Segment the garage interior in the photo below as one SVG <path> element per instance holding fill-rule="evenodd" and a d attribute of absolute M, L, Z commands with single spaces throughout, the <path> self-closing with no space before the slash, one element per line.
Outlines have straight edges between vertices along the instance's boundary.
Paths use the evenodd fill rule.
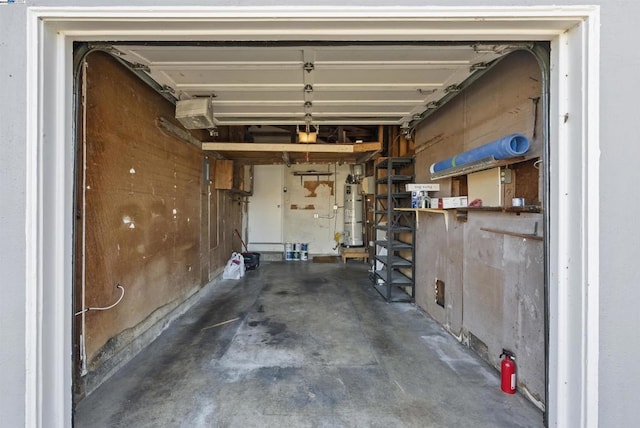
<path fill-rule="evenodd" d="M 258 353 L 265 358 L 251 388 L 262 388 L 265 396 L 301 394 L 300 383 L 282 381 L 283 389 L 272 386 L 305 363 L 286 364 L 296 325 L 289 317 L 287 333 L 270 331 L 259 301 L 274 321 L 302 307 L 307 318 L 297 337 L 343 337 L 341 352 L 325 354 L 301 341 L 302 354 L 311 350 L 312 382 L 319 383 L 328 372 L 340 379 L 341 366 L 356 365 L 369 375 L 351 381 L 367 391 L 351 395 L 350 408 L 333 413 L 327 424 L 340 424 L 366 401 L 385 401 L 385 387 L 405 393 L 403 382 L 373 373 L 386 355 L 399 354 L 393 365 L 412 368 L 403 379 L 425 376 L 424 390 L 437 376 L 426 360 L 450 361 L 439 374 L 473 392 L 480 382 L 494 404 L 522 417 L 514 426 L 541 426 L 546 391 L 543 181 L 544 124 L 542 71 L 528 44 L 301 44 L 292 42 L 256 45 L 215 43 L 193 45 L 125 43 L 78 45 L 78 173 L 77 182 L 74 385 L 79 421 L 99 411 L 110 384 L 127 381 L 123 374 L 157 354 L 167 368 L 172 360 L 162 347 L 209 346 L 218 362 Z M 413 184 L 439 184 L 429 197 L 481 200 L 483 205 L 416 209 L 409 198 L 396 200 L 401 226 L 400 239 L 412 245 L 397 254 L 411 265 L 386 270 L 380 245 L 390 214 L 380 195 L 388 194 L 380 166 L 395 159 L 411 159 L 411 170 L 400 171 Z M 522 156 L 455 167 L 434 178 L 430 165 L 515 133 L 525 135 L 531 146 Z M 299 426 L 306 411 L 321 419 L 335 404 L 336 394 L 323 401 L 312 387 L 303 401 L 273 402 L 263 411 L 226 407 L 227 421 L 239 409 L 259 420 L 272 412 Z M 514 351 L 518 367 L 517 403 L 499 394 L 498 371 L 502 349 Z M 215 126 L 189 130 L 176 114 L 177 102 L 204 99 Z M 245 251 L 242 240 L 250 252 L 260 253 L 261 264 L 238 281 L 220 279 L 231 253 Z M 423 420 L 440 413 L 431 407 L 410 413 L 430 400 L 446 407 L 460 394 L 448 390 L 446 400 L 428 395 L 396 407 Z M 393 296 L 380 293 L 380 271 L 394 270 L 411 280 L 390 289 L 409 303 L 384 303 Z M 353 340 L 355 333 L 334 319 L 356 315 L 359 334 L 374 342 L 376 331 L 409 339 L 375 344 Z M 177 330 L 202 329 L 226 320 L 231 322 L 212 328 L 206 342 L 171 341 Z M 253 324 L 266 329 L 268 347 L 242 348 Z M 246 379 L 232 363 L 226 367 L 227 384 Z M 457 371 L 451 369 L 452 353 L 469 364 Z M 238 388 L 227 395 L 241 402 L 248 392 Z M 384 419 L 394 412 L 393 401 L 385 404 Z M 435 336 L 448 353 L 423 338 Z M 418 419 L 389 419 L 410 425 Z M 354 202 L 361 206 L 352 212 L 345 201 Z M 306 134 L 316 138 L 316 142 L 302 142 Z M 304 243 L 308 253 L 292 251 Z M 469 419 L 480 413 L 470 405 Z M 207 418 L 216 418 L 210 402 Z M 322 391 L 340 387 L 329 382 Z M 360 198 L 348 198 L 352 188 Z"/>

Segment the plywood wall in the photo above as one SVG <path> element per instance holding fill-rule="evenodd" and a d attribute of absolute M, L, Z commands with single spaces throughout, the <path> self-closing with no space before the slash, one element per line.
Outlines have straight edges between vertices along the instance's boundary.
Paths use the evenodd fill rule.
<path fill-rule="evenodd" d="M 540 157 L 542 149 L 541 90 L 541 72 L 535 59 L 528 52 L 517 52 L 504 59 L 484 76 L 430 117 L 415 132 L 416 158 L 416 180 L 420 182 L 429 182 L 429 166 L 433 163 L 490 142 L 513 133 L 522 133 L 530 139 L 530 149 L 524 158 L 531 159 Z M 442 192 L 439 196 L 450 196 L 452 179 L 440 180 Z"/>
<path fill-rule="evenodd" d="M 543 242 L 482 231 L 486 228 L 533 234 L 537 223 L 538 231 L 542 231 L 542 215 L 468 211 L 467 221 L 458 221 L 454 211 L 449 211 L 449 229 L 445 229 L 443 215 L 420 213 L 416 249 L 416 302 L 457 337 L 474 349 L 491 364 L 498 368 L 501 348 L 508 348 L 516 353 L 519 371 L 519 387 L 539 403 L 543 403 L 545 394 L 544 343 L 544 271 Z M 526 157 L 531 160 L 539 157 L 542 149 L 542 121 L 540 117 L 541 72 L 533 56 L 525 52 L 517 52 L 504 59 L 484 76 L 429 118 L 416 132 L 416 182 L 430 182 L 429 166 L 433 163 L 515 132 L 524 133 L 531 141 L 531 148 Z M 536 170 L 529 168 L 527 174 L 516 173 L 516 180 L 527 180 L 534 193 L 539 189 L 540 177 Z M 445 306 L 441 307 L 435 303 L 434 285 L 436 278 L 445 282 Z M 441 191 L 435 195 L 446 196 L 456 192 L 451 179 L 439 180 Z"/>
<path fill-rule="evenodd" d="M 84 254 L 76 254 L 76 265 L 80 266 L 84 256 L 86 305 L 93 307 L 107 306 L 120 296 L 115 284 L 122 284 L 126 289 L 125 297 L 119 305 L 107 311 L 91 311 L 86 314 L 85 344 L 90 371 L 98 369 L 129 342 L 145 326 L 150 325 L 201 287 L 222 268 L 232 249 L 232 230 L 241 224 L 242 205 L 229 191 L 216 190 L 215 179 L 207 180 L 204 173 L 205 162 L 211 162 L 211 177 L 215 177 L 215 162 L 207 159 L 198 148 L 165 134 L 155 125 L 157 117 L 173 118 L 174 107 L 108 55 L 101 53 L 91 53 L 87 59 L 86 90 L 86 178 L 78 177 L 79 182 L 84 182 L 84 202 L 79 205 L 79 214 L 83 208 L 86 221 Z M 82 274 L 77 281 L 76 294 L 82 294 Z M 215 239 L 209 239 L 215 229 Z"/>
<path fill-rule="evenodd" d="M 544 401 L 545 376 L 544 365 L 544 262 L 543 245 L 541 241 L 488 232 L 484 229 L 532 233 L 535 229 L 542 230 L 542 220 L 539 215 L 523 214 L 519 216 L 511 214 L 497 215 L 485 212 L 477 212 L 470 216 L 465 226 L 462 300 L 464 304 L 464 327 L 471 346 L 497 367 L 502 348 L 508 348 L 516 354 L 520 387 L 525 389 L 537 400 Z"/>

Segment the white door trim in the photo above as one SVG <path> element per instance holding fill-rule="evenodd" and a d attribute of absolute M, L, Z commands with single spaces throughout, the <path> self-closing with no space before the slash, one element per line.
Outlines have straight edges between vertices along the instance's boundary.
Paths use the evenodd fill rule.
<path fill-rule="evenodd" d="M 552 44 L 552 90 L 550 107 L 552 152 L 551 169 L 550 273 L 550 340 L 549 425 L 598 425 L 599 201 L 599 6 L 480 7 L 395 7 L 391 8 L 295 7 L 248 8 L 236 7 L 115 7 L 28 7 L 27 50 L 27 115 L 26 208 L 27 269 L 26 276 L 26 389 L 25 398 L 27 426 L 69 426 L 71 422 L 71 325 L 73 316 L 71 299 L 73 239 L 72 207 L 74 156 L 71 56 L 72 40 L 297 40 L 411 40 L 422 41 L 459 40 L 549 40 Z"/>

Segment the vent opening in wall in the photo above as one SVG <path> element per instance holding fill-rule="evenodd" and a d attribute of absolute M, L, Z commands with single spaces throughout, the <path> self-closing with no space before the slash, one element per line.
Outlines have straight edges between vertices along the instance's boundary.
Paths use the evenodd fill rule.
<path fill-rule="evenodd" d="M 435 300 L 436 304 L 444 308 L 445 304 L 445 285 L 444 281 L 437 279 L 436 278 L 435 285 Z"/>

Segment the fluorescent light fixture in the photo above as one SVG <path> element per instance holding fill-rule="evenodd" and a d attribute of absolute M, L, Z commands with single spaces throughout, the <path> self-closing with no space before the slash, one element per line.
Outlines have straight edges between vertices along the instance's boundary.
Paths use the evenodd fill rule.
<path fill-rule="evenodd" d="M 311 131 L 310 120 L 307 118 L 304 131 L 302 131 L 298 127 L 298 143 L 314 143 L 317 141 L 318 131 L 319 133 L 318 126 L 314 126 L 315 131 Z"/>
<path fill-rule="evenodd" d="M 312 132 L 298 131 L 298 141 L 301 143 L 314 143 L 317 141 L 317 137 L 318 133 L 316 132 Z"/>

